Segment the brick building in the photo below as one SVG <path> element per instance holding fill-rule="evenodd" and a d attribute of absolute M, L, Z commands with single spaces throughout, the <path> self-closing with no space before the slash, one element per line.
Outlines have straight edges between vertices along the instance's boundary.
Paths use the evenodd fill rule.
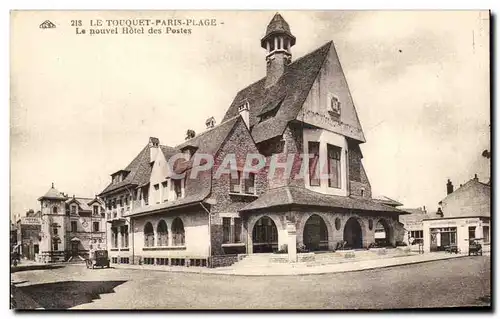
<path fill-rule="evenodd" d="M 216 266 L 232 260 L 235 253 L 254 253 L 275 251 L 287 245 L 290 232 L 296 232 L 297 244 L 305 246 L 309 250 L 332 250 L 343 240 L 352 248 L 365 248 L 375 241 L 376 225 L 382 225 L 387 243 L 393 245 L 402 240 L 404 230 L 397 217 L 405 213 L 391 205 L 372 198 L 371 185 L 362 163 L 363 156 L 360 146 L 365 139 L 333 41 L 294 61 L 290 49 L 297 42 L 286 21 L 277 13 L 267 27 L 261 46 L 265 51 L 266 76 L 238 92 L 219 126 L 211 119 L 207 120 L 207 130 L 175 147 L 161 145 L 157 138 L 152 138 L 127 167 L 112 174 L 112 182 L 99 194 L 106 204 L 109 250 L 113 262 L 171 265 L 183 264 Z M 263 167 L 246 172 L 247 154 L 256 154 L 265 159 Z M 201 170 L 202 163 L 195 160 L 197 154 L 210 155 L 214 165 L 208 170 Z M 232 156 L 235 160 L 229 174 L 218 174 Z M 272 169 L 288 161 L 292 163 L 288 169 Z M 171 161 L 182 154 L 187 155 L 187 160 Z M 187 177 L 195 171 L 200 171 L 195 179 Z M 327 168 L 328 178 L 318 174 Z"/>
<path fill-rule="evenodd" d="M 66 261 L 74 259 L 82 259 L 86 258 L 91 250 L 96 249 L 106 249 L 106 244 L 104 210 L 103 204 L 101 200 L 97 198 L 70 197 L 66 194 L 60 192 L 52 186 L 46 194 L 39 198 L 41 210 L 40 252 L 37 259 L 42 262 L 49 262 Z"/>

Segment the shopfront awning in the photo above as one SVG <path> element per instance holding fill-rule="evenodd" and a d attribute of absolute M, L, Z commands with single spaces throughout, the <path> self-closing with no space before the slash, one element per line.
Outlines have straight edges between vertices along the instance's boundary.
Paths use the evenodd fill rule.
<path fill-rule="evenodd" d="M 74 242 L 80 242 L 80 239 L 76 237 L 74 237 L 69 241 Z"/>

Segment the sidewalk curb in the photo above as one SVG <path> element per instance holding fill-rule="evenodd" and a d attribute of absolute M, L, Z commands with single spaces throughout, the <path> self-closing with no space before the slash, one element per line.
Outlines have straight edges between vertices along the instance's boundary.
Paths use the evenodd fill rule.
<path fill-rule="evenodd" d="M 405 262 L 397 264 L 379 266 L 369 267 L 360 269 L 344 270 L 325 271 L 315 272 L 309 272 L 285 274 L 270 274 L 262 273 L 264 274 L 246 273 L 230 273 L 222 270 L 220 271 L 187 271 L 179 269 L 165 269 L 143 268 L 143 269 L 132 267 L 124 266 L 112 267 L 115 269 L 125 269 L 141 271 L 172 272 L 171 273 L 197 274 L 202 275 L 215 275 L 236 276 L 259 277 L 286 276 L 305 276 L 318 275 L 331 274 L 353 272 L 357 272 L 369 270 L 389 268 L 414 264 L 418 264 L 430 262 L 446 260 L 466 257 L 470 257 L 467 255 L 461 255 L 457 256 L 451 256 L 443 258 L 436 259 L 422 260 L 409 262 Z"/>

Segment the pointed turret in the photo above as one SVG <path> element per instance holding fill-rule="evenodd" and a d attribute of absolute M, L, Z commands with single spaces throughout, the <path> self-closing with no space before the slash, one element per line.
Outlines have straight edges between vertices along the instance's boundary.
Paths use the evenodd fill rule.
<path fill-rule="evenodd" d="M 265 36 L 261 40 L 261 45 L 267 52 L 266 58 L 267 64 L 267 73 L 265 86 L 268 87 L 273 86 L 286 70 L 286 68 L 291 62 L 292 55 L 290 50 L 291 46 L 295 45 L 296 39 L 291 33 L 289 25 L 279 13 L 276 13 L 270 22 L 267 27 Z"/>

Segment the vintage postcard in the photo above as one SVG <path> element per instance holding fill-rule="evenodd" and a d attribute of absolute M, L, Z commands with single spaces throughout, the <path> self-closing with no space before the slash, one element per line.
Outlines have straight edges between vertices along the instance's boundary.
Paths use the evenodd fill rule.
<path fill-rule="evenodd" d="M 490 11 L 33 11 L 13 10 L 10 15 L 10 139 L 11 143 L 10 292 L 11 309 L 246 309 L 377 310 L 463 307 L 491 311 L 491 218 Z"/>

